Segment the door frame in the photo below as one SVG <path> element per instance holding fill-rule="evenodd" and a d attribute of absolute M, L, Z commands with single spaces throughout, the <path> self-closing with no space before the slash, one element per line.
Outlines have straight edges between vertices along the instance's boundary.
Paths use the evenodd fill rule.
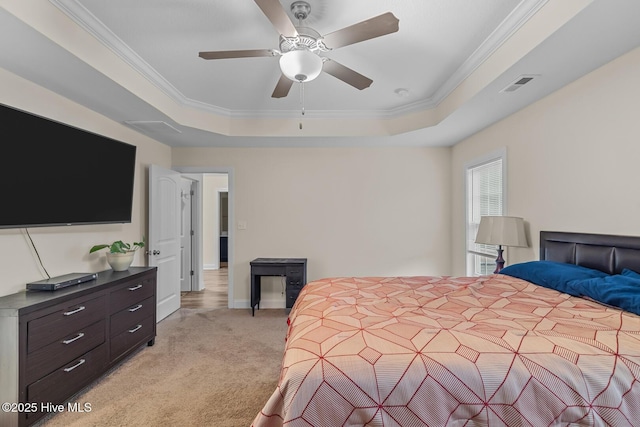
<path fill-rule="evenodd" d="M 182 245 L 181 258 L 181 292 L 202 290 L 202 286 L 200 286 L 201 276 L 200 272 L 194 267 L 194 262 L 197 258 L 198 250 L 195 244 L 193 231 L 197 212 L 194 203 L 196 199 L 196 190 L 198 181 L 181 173 L 182 183 L 182 189 L 181 194 L 182 198 L 181 223 L 181 241 Z M 188 194 L 183 193 L 187 190 Z"/>
<path fill-rule="evenodd" d="M 218 173 L 227 174 L 228 182 L 228 308 L 235 308 L 234 291 L 234 249 L 235 235 L 234 214 L 235 184 L 234 169 L 230 167 L 191 166 L 171 167 L 171 169 L 182 174 L 203 174 Z M 195 222 L 194 227 L 197 248 L 202 248 L 202 219 L 200 214 Z M 202 206 L 202 186 L 197 184 L 196 195 L 197 193 L 196 202 L 197 206 L 194 206 L 196 212 L 201 212 Z M 203 263 L 202 250 L 197 250 L 196 261 L 192 263 L 196 271 L 201 271 L 204 267 Z"/>

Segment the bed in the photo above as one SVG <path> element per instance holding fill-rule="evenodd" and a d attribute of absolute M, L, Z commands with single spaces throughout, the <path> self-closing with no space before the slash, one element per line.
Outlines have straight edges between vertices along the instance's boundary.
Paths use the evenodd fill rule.
<path fill-rule="evenodd" d="M 253 422 L 253 427 L 312 426 L 625 426 L 640 425 L 640 315 L 640 279 L 632 276 L 640 270 L 640 237 L 542 231 L 540 235 L 540 260 L 509 266 L 502 273 L 479 277 L 348 277 L 317 280 L 305 285 L 291 311 L 280 377 L 275 391 Z M 529 268 L 534 269 L 534 276 L 520 275 Z M 618 292 L 619 279 L 626 285 Z M 601 301 L 599 292 L 609 297 Z"/>

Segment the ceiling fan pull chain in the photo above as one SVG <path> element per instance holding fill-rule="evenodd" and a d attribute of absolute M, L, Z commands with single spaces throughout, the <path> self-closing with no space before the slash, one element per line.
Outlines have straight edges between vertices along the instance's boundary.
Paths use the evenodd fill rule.
<path fill-rule="evenodd" d="M 300 95 L 301 111 L 301 115 L 303 116 L 305 115 L 304 102 L 304 82 L 300 82 L 300 87 L 301 85 L 300 91 Z"/>
<path fill-rule="evenodd" d="M 300 85 L 300 94 L 301 112 L 301 116 L 304 116 L 305 113 L 304 108 L 304 84 L 301 80 Z M 303 127 L 302 125 L 302 121 L 301 120 L 299 124 L 299 128 L 301 131 Z"/>

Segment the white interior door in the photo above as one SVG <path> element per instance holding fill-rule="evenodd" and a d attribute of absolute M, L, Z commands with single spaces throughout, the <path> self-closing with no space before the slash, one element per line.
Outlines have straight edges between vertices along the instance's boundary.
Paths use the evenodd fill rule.
<path fill-rule="evenodd" d="M 181 200 L 181 204 L 180 253 L 181 262 L 180 279 L 180 287 L 181 291 L 194 291 L 192 281 L 193 277 L 192 256 L 192 237 L 193 233 L 192 222 L 192 181 L 182 177 Z"/>
<path fill-rule="evenodd" d="M 157 267 L 157 318 L 158 322 L 180 308 L 180 265 L 181 187 L 182 180 L 180 173 L 152 164 L 149 169 L 149 227 L 148 252 L 148 265 Z"/>

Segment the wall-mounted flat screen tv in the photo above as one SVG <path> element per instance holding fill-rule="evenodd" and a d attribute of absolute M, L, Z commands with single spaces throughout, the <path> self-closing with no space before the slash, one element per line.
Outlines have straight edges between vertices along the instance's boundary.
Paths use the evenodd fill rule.
<path fill-rule="evenodd" d="M 18 228 L 88 224 L 131 223 L 136 161 L 136 146 L 122 142 L 42 117 L 8 106 L 0 104 L 0 125 L 2 130 L 0 164 L 0 228 Z"/>

